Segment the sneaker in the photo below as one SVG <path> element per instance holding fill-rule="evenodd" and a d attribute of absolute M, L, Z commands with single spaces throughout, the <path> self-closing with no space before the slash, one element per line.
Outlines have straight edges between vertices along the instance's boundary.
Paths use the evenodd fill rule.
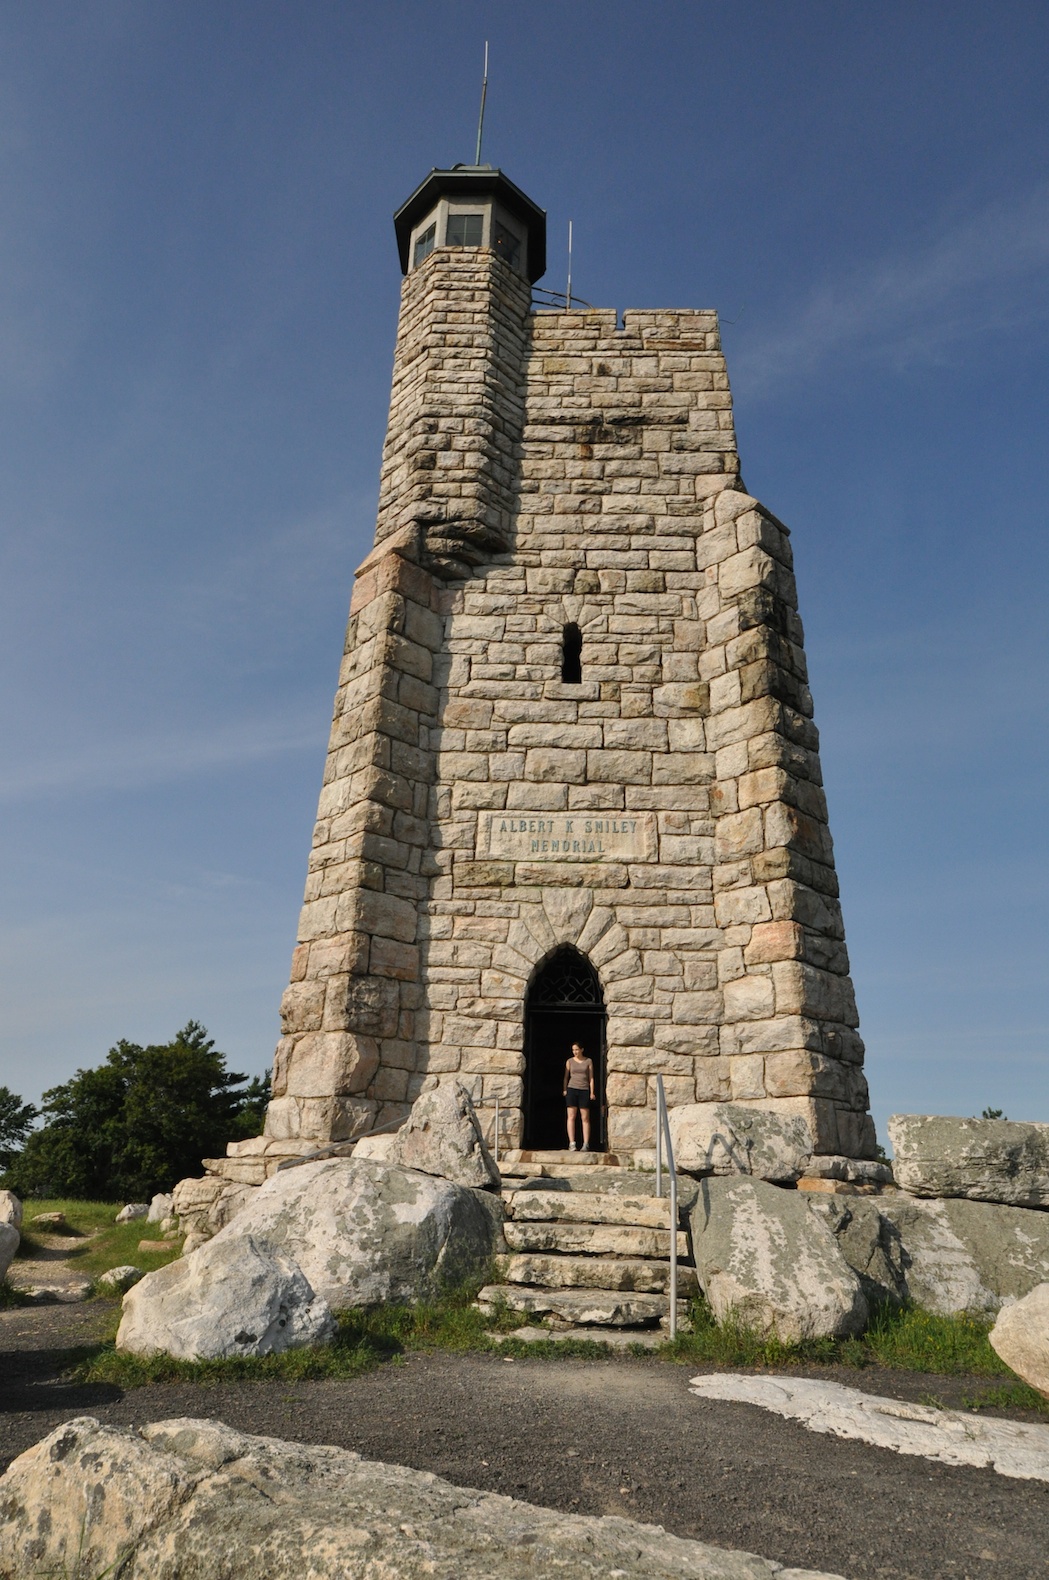
<path fill-rule="evenodd" d="M 589 1144 L 584 1143 L 580 1150 L 583 1152 L 589 1153 L 591 1150 Z"/>
<path fill-rule="evenodd" d="M 576 1143 L 572 1142 L 569 1146 L 568 1151 L 574 1152 L 578 1150 Z"/>

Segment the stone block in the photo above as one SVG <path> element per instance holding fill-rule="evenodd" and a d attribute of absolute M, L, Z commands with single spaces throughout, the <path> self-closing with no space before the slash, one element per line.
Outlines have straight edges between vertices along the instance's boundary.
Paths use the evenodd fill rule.
<path fill-rule="evenodd" d="M 756 1099 L 765 1097 L 764 1074 L 764 1059 L 759 1056 L 734 1056 L 730 1061 L 729 1078 L 731 1099 L 735 1100 Z"/>
<path fill-rule="evenodd" d="M 772 1015 L 776 1007 L 772 978 L 764 975 L 747 975 L 724 983 L 722 990 L 725 1020 L 730 1023 L 743 1020 L 752 1021 L 763 1021 Z"/>
<path fill-rule="evenodd" d="M 812 1138 L 802 1117 L 726 1103 L 700 1102 L 673 1108 L 668 1116 L 676 1166 L 690 1173 L 723 1175 L 740 1174 L 780 1183 L 794 1183 L 804 1172 L 811 1158 Z"/>
<path fill-rule="evenodd" d="M 606 1099 L 610 1106 L 646 1106 L 648 1093 L 648 1082 L 644 1076 L 628 1074 L 609 1073 L 606 1083 Z"/>
<path fill-rule="evenodd" d="M 647 784 L 651 782 L 652 772 L 652 758 L 650 753 L 643 751 L 614 751 L 601 749 L 588 751 L 586 755 L 586 780 L 590 783 L 631 784 Z"/>
<path fill-rule="evenodd" d="M 804 952 L 804 931 L 800 924 L 792 921 L 760 921 L 753 928 L 750 941 L 743 952 L 747 965 L 765 964 L 801 958 Z"/>
<path fill-rule="evenodd" d="M 280 1011 L 282 1030 L 287 1034 L 320 1029 L 325 995 L 324 981 L 310 980 L 291 983 L 282 996 Z"/>
<path fill-rule="evenodd" d="M 375 937 L 372 941 L 370 957 L 370 969 L 374 974 L 409 981 L 419 980 L 420 952 L 417 946 L 401 943 L 385 938 Z"/>
<path fill-rule="evenodd" d="M 709 708 L 709 684 L 701 681 L 668 683 L 655 687 L 652 694 L 652 709 L 656 717 L 670 719 L 683 718 L 700 720 Z"/>
<path fill-rule="evenodd" d="M 581 784 L 587 781 L 587 753 L 580 750 L 564 750 L 553 748 L 532 748 L 525 753 L 525 778 L 533 782 L 561 784 Z"/>
<path fill-rule="evenodd" d="M 296 1043 L 289 1065 L 287 1083 L 287 1095 L 291 1097 L 325 1098 L 341 1092 L 362 1092 L 378 1068 L 379 1056 L 377 1043 L 371 1038 L 348 1032 L 313 1032 L 304 1034 Z"/>
<path fill-rule="evenodd" d="M 837 975 L 800 961 L 784 961 L 771 965 L 772 977 L 775 987 L 776 1014 L 791 1015 L 798 1014 L 814 1018 L 837 1021 L 852 1028 L 858 1025 L 858 1014 L 850 978 Z"/>
<path fill-rule="evenodd" d="M 924 1197 L 958 1197 L 1023 1207 L 1049 1208 L 1049 1124 L 912 1115 L 895 1115 L 890 1118 L 888 1128 L 895 1155 L 894 1169 L 897 1181 L 907 1192 Z"/>
<path fill-rule="evenodd" d="M 672 1007 L 672 1017 L 675 1023 L 685 1025 L 717 1025 L 721 1022 L 723 1005 L 721 993 L 717 991 L 702 991 L 698 992 L 679 992 L 675 994 Z"/>
<path fill-rule="evenodd" d="M 751 886 L 726 890 L 715 897 L 715 912 L 719 926 L 725 928 L 748 924 L 759 924 L 768 922 L 771 912 L 767 895 L 764 887 Z M 761 956 L 748 954 L 747 961 L 751 964 L 765 963 Z M 760 927 L 754 926 L 754 933 L 758 932 Z"/>
<path fill-rule="evenodd" d="M 715 858 L 721 863 L 735 861 L 764 849 L 765 838 L 761 811 L 755 807 L 748 810 L 720 818 L 716 826 L 715 837 Z"/>
<path fill-rule="evenodd" d="M 416 937 L 417 917 L 417 907 L 406 900 L 368 890 L 361 890 L 357 892 L 355 908 L 360 930 L 373 935 L 377 934 L 404 943 L 413 943 Z"/>

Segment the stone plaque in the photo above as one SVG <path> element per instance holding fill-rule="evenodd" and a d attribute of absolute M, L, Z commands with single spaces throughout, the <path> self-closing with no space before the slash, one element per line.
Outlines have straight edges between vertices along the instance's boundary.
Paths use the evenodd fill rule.
<path fill-rule="evenodd" d="M 480 812 L 478 829 L 478 854 L 494 858 L 537 861 L 651 860 L 656 852 L 656 822 L 654 812 L 619 813 L 595 812 L 578 813 L 525 811 L 521 812 Z"/>

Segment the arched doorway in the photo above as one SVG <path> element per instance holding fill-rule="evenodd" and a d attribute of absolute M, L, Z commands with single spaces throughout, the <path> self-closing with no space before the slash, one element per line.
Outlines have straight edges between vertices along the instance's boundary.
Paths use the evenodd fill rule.
<path fill-rule="evenodd" d="M 592 1111 L 591 1148 L 602 1151 L 605 1145 L 605 1008 L 598 975 L 588 959 L 576 949 L 563 945 L 540 966 L 528 989 L 525 1010 L 525 1034 L 524 1147 L 534 1149 L 563 1149 L 567 1146 L 564 1102 L 562 1094 L 564 1067 L 573 1041 L 581 1044 L 595 1065 L 597 1103 Z"/>

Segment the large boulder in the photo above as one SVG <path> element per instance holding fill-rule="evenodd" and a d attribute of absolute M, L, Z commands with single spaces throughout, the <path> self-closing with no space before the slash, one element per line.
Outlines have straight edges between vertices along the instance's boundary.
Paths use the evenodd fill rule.
<path fill-rule="evenodd" d="M 18 1229 L 9 1223 L 0 1223 L 0 1278 L 5 1278 L 20 1244 L 20 1234 Z"/>
<path fill-rule="evenodd" d="M 830 1229 L 845 1260 L 856 1274 L 869 1305 L 887 1303 L 899 1306 L 907 1297 L 905 1262 L 906 1254 L 898 1228 L 880 1212 L 876 1201 L 869 1198 L 818 1194 L 805 1194 L 809 1210 Z"/>
<path fill-rule="evenodd" d="M 173 1193 L 155 1193 L 149 1205 L 147 1213 L 147 1221 L 153 1223 L 161 1223 L 175 1215 Z"/>
<path fill-rule="evenodd" d="M 122 1207 L 116 1216 L 116 1223 L 122 1225 L 130 1222 L 147 1219 L 149 1211 L 149 1203 L 130 1203 Z"/>
<path fill-rule="evenodd" d="M 327 1342 L 336 1327 L 329 1305 L 315 1293 L 295 1260 L 244 1235 L 222 1242 L 219 1236 L 198 1250 L 142 1278 L 125 1296 L 116 1347 L 138 1354 L 162 1353 L 189 1360 L 278 1353 L 291 1348 Z"/>
<path fill-rule="evenodd" d="M 498 1189 L 502 1181 L 482 1135 L 470 1095 L 461 1081 L 445 1082 L 419 1097 L 405 1122 L 396 1134 L 385 1156 L 391 1162 L 468 1187 Z"/>
<path fill-rule="evenodd" d="M 769 1181 L 794 1182 L 804 1173 L 812 1152 L 812 1138 L 804 1119 L 796 1115 L 782 1115 L 737 1104 L 721 1103 L 696 1103 L 670 1108 L 668 1118 L 676 1168 L 692 1173 L 706 1175 L 745 1175 Z"/>
<path fill-rule="evenodd" d="M 20 1231 L 23 1219 L 23 1205 L 20 1199 L 12 1192 L 8 1190 L 0 1190 L 0 1223 L 12 1225 L 15 1229 Z"/>
<path fill-rule="evenodd" d="M 1030 1386 L 1049 1399 L 1049 1281 L 1040 1284 L 1027 1295 L 1002 1309 L 989 1335 L 990 1344 L 1000 1358 Z"/>
<path fill-rule="evenodd" d="M 949 1314 L 965 1310 L 997 1311 L 1003 1302 L 1018 1299 L 1049 1278 L 1049 1213 L 1034 1212 L 1027 1209 L 959 1199 L 932 1200 L 917 1198 L 902 1192 L 870 1198 L 863 1208 L 849 1198 L 849 1207 L 861 1213 L 874 1206 L 901 1241 L 904 1294 L 915 1303 L 938 1313 Z"/>
<path fill-rule="evenodd" d="M 455 1576 L 457 1580 L 532 1580 L 553 1574 L 650 1580 L 842 1580 L 668 1534 L 660 1527 L 614 1517 L 575 1515 L 527 1504 L 499 1494 L 458 1487 L 432 1473 L 365 1460 L 351 1451 L 250 1436 L 214 1421 L 181 1419 L 151 1423 L 138 1431 L 103 1426 L 83 1416 L 60 1426 L 13 1462 L 0 1482 L 0 1574 L 19 1580 L 46 1575 L 119 1575 L 129 1580 L 181 1575 L 199 1580 L 299 1580 L 304 1576 L 369 1576 L 389 1580 L 418 1580 L 422 1576 Z"/>
<path fill-rule="evenodd" d="M 218 1249 L 245 1236 L 296 1261 L 317 1294 L 335 1308 L 366 1306 L 389 1301 L 412 1301 L 430 1296 L 483 1270 L 501 1241 L 502 1209 L 497 1197 L 423 1173 L 375 1160 L 351 1158 L 322 1159 L 276 1172 L 258 1189 L 233 1221 L 208 1244 Z"/>
<path fill-rule="evenodd" d="M 888 1130 L 895 1154 L 894 1173 L 899 1186 L 912 1195 L 937 1198 L 961 1198 L 1024 1207 L 1049 1208 L 1049 1124 L 915 1115 L 896 1115 L 889 1119 Z"/>
<path fill-rule="evenodd" d="M 855 1272 L 848 1265 L 832 1231 L 810 1210 L 805 1196 L 750 1177 L 704 1179 L 691 1214 L 692 1237 L 698 1280 L 719 1324 L 732 1319 L 753 1330 L 788 1342 L 860 1332 L 868 1319 L 868 1305 Z"/>

